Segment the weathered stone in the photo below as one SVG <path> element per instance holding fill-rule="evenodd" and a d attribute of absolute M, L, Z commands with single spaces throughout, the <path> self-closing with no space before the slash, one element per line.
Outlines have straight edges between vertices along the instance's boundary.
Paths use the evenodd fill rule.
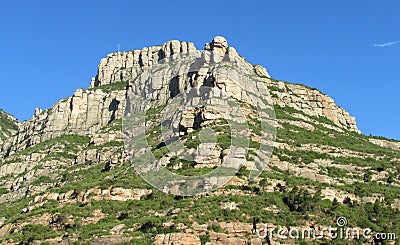
<path fill-rule="evenodd" d="M 95 245 L 113 244 L 124 243 L 130 243 L 128 242 L 132 240 L 132 238 L 124 236 L 125 235 L 110 235 L 106 236 L 101 236 L 93 240 L 90 244 Z"/>
<path fill-rule="evenodd" d="M 200 239 L 199 237 L 193 234 L 175 233 L 170 233 L 168 234 L 160 234 L 156 236 L 154 241 L 154 245 L 197 245 L 201 244 Z"/>
<path fill-rule="evenodd" d="M 221 203 L 221 209 L 236 210 L 238 210 L 237 204 L 234 202 L 230 202 L 228 203 Z"/>
<path fill-rule="evenodd" d="M 171 213 L 173 215 L 179 214 L 181 210 L 180 208 L 175 208 L 177 209 L 172 210 Z"/>
<path fill-rule="evenodd" d="M 122 229 L 125 228 L 126 225 L 124 224 L 120 224 L 116 226 L 112 228 L 111 227 L 110 234 L 113 235 L 122 235 L 123 233 Z"/>
<path fill-rule="evenodd" d="M 12 224 L 7 224 L 3 226 L 0 229 L 0 238 L 2 238 L 9 234 L 9 233 L 11 230 L 13 226 Z"/>
<path fill-rule="evenodd" d="M 227 50 L 228 46 L 228 42 L 227 41 L 224 37 L 220 36 L 215 36 L 217 37 L 214 37 L 211 43 L 211 49 L 212 51 L 216 51 L 220 53 L 225 54 Z"/>
<path fill-rule="evenodd" d="M 255 73 L 259 76 L 265 78 L 270 78 L 270 76 L 267 71 L 266 68 L 260 65 L 255 65 L 254 68 Z"/>
<path fill-rule="evenodd" d="M 268 79 L 268 87 L 275 87 L 279 89 L 279 91 L 273 90 L 270 89 L 270 93 L 277 95 L 273 96 L 274 104 L 277 104 L 282 107 L 288 106 L 312 116 L 319 117 L 323 116 L 329 119 L 339 126 L 360 133 L 356 125 L 355 118 L 350 116 L 348 112 L 334 103 L 333 99 L 315 89 L 310 88 L 303 85 L 293 84 Z"/>
<path fill-rule="evenodd" d="M 0 220 L 0 227 L 2 227 L 6 220 L 6 218 L 5 217 L 1 217 Z"/>
<path fill-rule="evenodd" d="M 393 149 L 394 150 L 400 150 L 400 142 L 391 141 L 387 140 L 371 138 L 367 139 L 372 143 L 379 146 Z"/>

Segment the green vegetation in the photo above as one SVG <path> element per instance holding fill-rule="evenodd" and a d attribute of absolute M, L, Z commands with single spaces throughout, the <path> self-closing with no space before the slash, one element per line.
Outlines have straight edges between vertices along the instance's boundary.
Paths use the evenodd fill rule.
<path fill-rule="evenodd" d="M 96 87 L 88 89 L 89 91 L 94 90 L 100 89 L 101 90 L 106 93 L 108 93 L 114 91 L 122 90 L 126 90 L 127 86 L 128 86 L 128 82 L 116 82 L 118 83 L 113 83 Z"/>
<path fill-rule="evenodd" d="M 320 202 L 320 195 L 315 195 L 313 198 L 311 195 L 307 190 L 303 189 L 299 189 L 295 187 L 292 190 L 285 194 L 283 199 L 284 203 L 288 206 L 290 211 L 294 211 L 303 213 L 304 214 L 308 212 L 314 211 L 316 203 Z"/>
<path fill-rule="evenodd" d="M 41 153 L 47 155 L 40 161 L 44 162 L 53 160 L 58 161 L 62 160 L 73 161 L 80 150 L 89 145 L 90 138 L 86 136 L 82 136 L 72 134 L 68 135 L 64 135 L 48 140 L 39 143 L 24 150 L 18 152 L 8 159 L 3 162 L 3 164 L 13 163 L 12 162 L 24 161 L 24 156 L 29 155 L 33 153 Z"/>
<path fill-rule="evenodd" d="M 122 119 L 116 119 L 114 120 L 110 123 L 103 127 L 100 131 L 101 132 L 118 131 L 122 131 Z"/>
<path fill-rule="evenodd" d="M 278 87 L 278 86 L 271 85 L 267 87 L 269 88 L 268 89 L 271 91 L 277 91 L 275 92 L 285 93 L 286 91 L 287 90 Z"/>
<path fill-rule="evenodd" d="M 66 192 L 70 190 L 74 190 L 78 193 L 84 190 L 87 190 L 94 187 L 98 187 L 104 189 L 106 189 L 111 186 L 115 187 L 132 188 L 149 188 L 149 185 L 143 181 L 141 177 L 135 173 L 134 168 L 128 163 L 119 166 L 109 171 L 102 171 L 104 164 L 98 164 L 94 165 L 90 163 L 86 163 L 85 165 L 77 165 L 70 168 L 65 171 L 62 175 L 62 181 L 68 182 L 62 187 L 53 189 L 54 192 L 60 192 L 58 193 Z"/>
<path fill-rule="evenodd" d="M 211 223 L 213 224 L 209 226 L 208 229 L 209 230 L 211 230 L 218 233 L 224 232 L 223 231 L 221 227 L 218 223 Z"/>
<path fill-rule="evenodd" d="M 32 185 L 36 185 L 44 183 L 54 183 L 54 180 L 47 176 L 40 176 L 39 178 L 32 182 Z"/>
<path fill-rule="evenodd" d="M 9 193 L 9 192 L 10 191 L 5 188 L 1 187 L 0 190 L 0 195 L 1 195 Z"/>
<path fill-rule="evenodd" d="M 74 135 L 70 134 L 72 135 L 64 135 L 48 140 L 42 142 L 26 149 L 17 153 L 17 155 L 25 155 L 37 152 L 45 151 L 55 146 L 63 144 L 66 148 L 63 148 L 63 152 L 58 152 L 57 154 L 70 157 L 71 153 L 77 153 L 79 149 L 77 148 L 80 146 L 86 146 L 89 144 L 90 138 L 85 136 Z"/>
<path fill-rule="evenodd" d="M 199 145 L 200 145 L 201 141 L 199 136 L 201 129 L 200 127 L 199 129 L 195 130 L 192 132 L 188 134 L 183 136 L 180 138 L 183 143 L 183 145 L 189 149 L 192 148 L 196 149 Z"/>
<path fill-rule="evenodd" d="M 211 242 L 209 233 L 207 232 L 206 234 L 202 235 L 200 235 L 200 240 L 202 245 L 206 244 L 207 242 Z"/>
<path fill-rule="evenodd" d="M 34 241 L 35 240 L 42 240 L 46 239 L 53 238 L 59 235 L 60 234 L 49 227 L 37 224 L 28 224 L 22 228 L 20 232 L 14 233 L 8 237 L 16 241 L 18 241 L 26 243 L 30 243 Z"/>
<path fill-rule="evenodd" d="M 311 123 L 317 130 L 312 131 L 286 123 L 282 123 L 283 128 L 279 128 L 277 131 L 277 140 L 280 142 L 284 142 L 294 146 L 298 146 L 306 144 L 327 145 L 334 147 L 336 147 L 366 154 L 382 155 L 388 158 L 393 159 L 400 157 L 400 152 L 395 150 L 378 146 L 369 142 L 368 137 L 354 132 L 348 131 L 344 132 L 344 133 L 329 129 L 317 124 Z M 275 110 L 277 119 L 301 120 L 288 115 L 293 112 L 302 113 L 292 108 L 288 107 L 283 108 L 276 106 Z M 329 119 L 321 117 L 319 118 L 312 118 L 325 123 L 329 122 Z M 389 162 L 387 166 L 394 166 Z M 375 160 L 371 159 L 368 159 L 369 162 Z M 383 164 L 386 161 L 382 161 Z"/>

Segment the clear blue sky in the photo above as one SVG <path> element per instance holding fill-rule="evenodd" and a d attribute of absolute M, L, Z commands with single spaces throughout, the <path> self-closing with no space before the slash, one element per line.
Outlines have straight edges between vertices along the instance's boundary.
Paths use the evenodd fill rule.
<path fill-rule="evenodd" d="M 1 74 L 0 107 L 21 120 L 31 118 L 35 107 L 48 108 L 60 99 L 70 96 L 78 87 L 87 88 L 91 77 L 95 76 L 99 59 L 116 50 L 119 42 L 122 50 L 136 49 L 148 46 L 161 44 L 170 39 L 193 41 L 198 49 L 217 35 L 223 35 L 249 62 L 263 64 L 274 78 L 308 85 L 317 88 L 327 94 L 357 118 L 357 124 L 364 134 L 380 135 L 400 139 L 399 79 L 400 37 L 400 0 L 375 1 L 369 0 L 342 0 L 328 1 L 324 0 L 236 1 L 134 1 L 26 1 L 14 0 L 0 2 L 0 68 Z"/>

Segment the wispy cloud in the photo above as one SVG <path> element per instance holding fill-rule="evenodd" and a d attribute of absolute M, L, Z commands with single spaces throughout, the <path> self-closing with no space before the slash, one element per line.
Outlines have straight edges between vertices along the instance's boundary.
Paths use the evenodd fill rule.
<path fill-rule="evenodd" d="M 393 42 L 389 42 L 378 44 L 373 44 L 374 47 L 381 47 L 379 48 L 387 47 L 398 44 L 400 44 L 400 41 L 391 41 Z"/>

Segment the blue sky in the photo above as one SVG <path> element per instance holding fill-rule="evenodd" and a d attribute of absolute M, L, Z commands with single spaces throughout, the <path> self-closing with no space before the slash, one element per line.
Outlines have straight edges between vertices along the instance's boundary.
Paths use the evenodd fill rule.
<path fill-rule="evenodd" d="M 317 0 L 289 1 L 197 1 L 193 3 L 186 1 L 79 1 L 23 1 L 16 0 L 0 2 L 0 72 L 0 108 L 23 120 L 29 119 L 36 107 L 49 108 L 58 100 L 71 95 L 78 87 L 87 88 L 91 77 L 95 76 L 100 58 L 116 50 L 119 42 L 122 51 L 161 44 L 168 40 L 175 39 L 194 42 L 197 48 L 201 48 L 216 35 L 223 35 L 249 62 L 265 65 L 273 78 L 315 87 L 332 97 L 336 103 L 343 107 L 356 117 L 358 126 L 364 133 L 400 139 L 399 79 L 400 37 L 400 1 L 395 0 L 377 1 L 368 0 L 336 1 Z"/>

